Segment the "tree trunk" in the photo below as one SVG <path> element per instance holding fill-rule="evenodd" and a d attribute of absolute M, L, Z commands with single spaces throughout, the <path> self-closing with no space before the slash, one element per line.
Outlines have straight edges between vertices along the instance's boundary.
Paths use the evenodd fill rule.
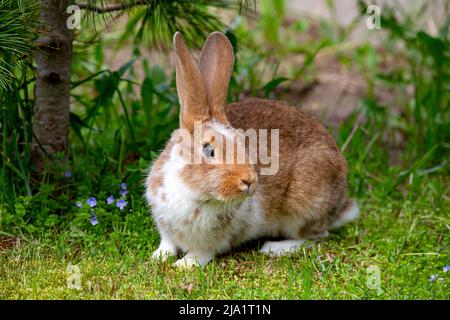
<path fill-rule="evenodd" d="M 69 16 L 66 12 L 70 0 L 42 0 L 41 15 L 40 37 L 38 41 L 39 49 L 36 55 L 37 69 L 37 75 L 35 95 L 35 107 L 33 121 L 33 130 L 35 137 L 32 149 L 32 162 L 40 172 L 43 167 L 46 153 L 51 156 L 57 152 L 66 150 L 70 115 L 70 88 L 73 32 L 66 26 L 66 21 Z"/>

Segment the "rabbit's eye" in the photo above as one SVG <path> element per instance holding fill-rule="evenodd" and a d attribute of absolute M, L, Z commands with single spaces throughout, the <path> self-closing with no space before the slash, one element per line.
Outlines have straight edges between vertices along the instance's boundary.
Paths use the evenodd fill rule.
<path fill-rule="evenodd" d="M 205 157 L 210 158 L 214 158 L 214 149 L 212 145 L 210 144 L 205 144 L 203 148 L 204 153 Z"/>

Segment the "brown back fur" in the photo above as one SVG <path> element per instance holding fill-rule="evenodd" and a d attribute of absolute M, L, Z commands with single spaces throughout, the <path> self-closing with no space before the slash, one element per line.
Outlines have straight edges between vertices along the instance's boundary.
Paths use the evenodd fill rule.
<path fill-rule="evenodd" d="M 284 215 L 303 215 L 311 224 L 305 229 L 299 230 L 300 238 L 313 237 L 322 230 L 326 231 L 336 215 L 346 203 L 347 181 L 347 164 L 334 140 L 323 126 L 313 117 L 296 108 L 278 101 L 251 98 L 240 102 L 227 105 L 225 109 L 229 120 L 234 128 L 249 129 L 279 129 L 280 145 L 280 165 L 278 173 L 274 175 L 260 176 L 257 192 L 264 194 L 262 198 L 264 211 L 269 215 L 268 219 L 275 221 Z"/>

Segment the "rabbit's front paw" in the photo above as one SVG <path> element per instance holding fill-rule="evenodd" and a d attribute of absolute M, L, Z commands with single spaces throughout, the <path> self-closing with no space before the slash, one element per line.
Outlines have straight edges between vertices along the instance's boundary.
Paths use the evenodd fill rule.
<path fill-rule="evenodd" d="M 212 260 L 213 256 L 208 254 L 204 255 L 196 255 L 188 252 L 185 257 L 181 258 L 182 259 L 177 260 L 174 266 L 183 269 L 190 269 L 196 266 L 202 267 Z"/>
<path fill-rule="evenodd" d="M 297 239 L 299 240 L 294 240 L 272 241 L 268 241 L 261 247 L 260 252 L 271 256 L 279 256 L 284 255 L 295 252 L 296 251 L 304 244 L 304 240 L 303 240 Z"/>
<path fill-rule="evenodd" d="M 181 258 L 174 263 L 174 266 L 181 269 L 191 269 L 196 266 L 200 266 L 198 262 L 196 260 L 190 259 Z"/>
<path fill-rule="evenodd" d="M 152 254 L 152 258 L 156 260 L 160 259 L 163 263 L 164 262 L 171 256 L 175 256 L 176 255 L 178 250 L 177 249 L 175 245 L 167 241 L 163 240 L 162 240 L 158 248 Z"/>

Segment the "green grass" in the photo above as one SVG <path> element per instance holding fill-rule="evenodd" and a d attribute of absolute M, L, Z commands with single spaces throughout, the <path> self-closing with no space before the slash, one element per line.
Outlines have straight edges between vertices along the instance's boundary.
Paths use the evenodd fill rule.
<path fill-rule="evenodd" d="M 68 232 L 31 239 L 0 253 L 0 299 L 231 299 L 450 299 L 450 272 L 443 273 L 443 267 L 450 264 L 449 231 L 449 209 L 448 199 L 442 200 L 444 189 L 448 193 L 448 177 L 426 181 L 413 201 L 382 199 L 369 194 L 360 200 L 362 215 L 356 222 L 332 233 L 329 238 L 319 243 L 309 243 L 296 254 L 273 259 L 257 252 L 258 242 L 249 245 L 217 258 L 205 268 L 192 271 L 177 270 L 170 265 L 150 260 L 150 254 L 158 245 L 157 232 L 149 223 L 145 226 L 130 226 L 127 232 L 115 232 L 104 238 L 100 237 L 93 240 L 81 240 Z M 78 266 L 81 274 L 81 290 L 70 289 L 67 284 L 69 264 Z M 377 267 L 380 272 L 380 291 L 370 284 L 377 277 L 373 272 Z M 138 212 L 130 213 L 150 220 L 144 207 Z M 439 280 L 429 281 L 430 275 L 436 275 Z"/>

